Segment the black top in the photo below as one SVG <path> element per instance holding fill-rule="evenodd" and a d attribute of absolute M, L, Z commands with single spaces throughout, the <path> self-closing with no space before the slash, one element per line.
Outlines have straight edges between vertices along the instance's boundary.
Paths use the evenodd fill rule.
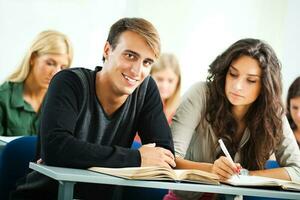
<path fill-rule="evenodd" d="M 44 162 L 48 165 L 77 168 L 87 168 L 92 166 L 113 167 L 129 167 L 140 166 L 141 162 L 139 151 L 130 148 L 137 130 L 144 144 L 156 142 L 156 146 L 160 146 L 170 150 L 174 153 L 173 143 L 170 130 L 165 116 L 163 112 L 163 107 L 157 87 L 153 79 L 149 76 L 144 81 L 127 99 L 123 105 L 110 117 L 105 112 L 97 98 L 95 88 L 95 81 L 96 73 L 103 68 L 97 67 L 95 71 L 79 68 L 64 70 L 54 76 L 50 84 L 42 109 L 40 133 L 41 149 L 41 156 Z M 49 193 L 51 188 L 46 182 L 54 181 L 46 177 L 42 178 L 47 181 L 42 184 L 37 184 L 33 182 L 40 182 L 41 174 L 34 178 L 33 173 L 38 174 L 37 172 L 33 172 L 27 176 L 27 183 L 18 187 L 18 192 L 25 192 L 28 196 L 31 190 L 35 198 L 38 193 L 37 188 L 41 189 L 45 192 Z M 106 196 L 102 189 L 108 186 L 104 186 L 93 190 L 85 184 L 76 184 L 85 186 L 74 192 L 81 198 L 88 199 L 91 194 L 95 195 L 100 192 L 108 199 L 111 197 L 112 193 L 105 189 Z M 88 192 L 84 191 L 86 188 Z"/>

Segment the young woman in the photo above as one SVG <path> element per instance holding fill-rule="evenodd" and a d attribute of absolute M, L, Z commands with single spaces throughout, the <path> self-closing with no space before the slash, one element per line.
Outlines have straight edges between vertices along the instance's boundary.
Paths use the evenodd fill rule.
<path fill-rule="evenodd" d="M 281 100 L 281 69 L 278 59 L 270 46 L 258 39 L 242 39 L 232 45 L 214 60 L 209 69 L 209 75 L 206 83 L 197 83 L 187 92 L 175 114 L 171 127 L 175 146 L 177 168 L 193 168 L 203 170 L 217 174 L 222 180 L 226 180 L 243 168 L 247 169 L 249 175 L 263 176 L 296 181 L 300 181 L 300 153 L 297 144 L 284 113 L 284 109 Z M 168 194 L 164 199 L 199 199 L 203 194 L 197 193 L 175 191 Z M 280 168 L 266 170 L 264 166 L 266 162 L 274 152 Z M 224 141 L 235 163 L 230 162 L 223 154 L 217 142 L 220 138 Z"/>
<path fill-rule="evenodd" d="M 296 138 L 299 148 L 300 146 L 300 77 L 297 77 L 294 81 L 289 88 L 287 98 L 287 116 L 288 120 Z"/>
<path fill-rule="evenodd" d="M 16 71 L 10 75 L 6 82 L 3 83 L 0 87 L 0 135 L 5 136 L 32 135 L 36 134 L 39 121 L 39 111 L 50 81 L 55 74 L 59 71 L 70 66 L 73 56 L 73 50 L 70 41 L 67 36 L 59 32 L 50 30 L 39 33 L 35 39 Z"/>
<path fill-rule="evenodd" d="M 164 105 L 164 111 L 170 125 L 172 118 L 179 104 L 180 98 L 181 75 L 180 70 L 180 66 L 178 61 L 175 55 L 171 54 L 163 53 L 165 54 L 162 54 L 157 62 L 153 64 L 152 68 L 150 73 L 156 82 Z"/>

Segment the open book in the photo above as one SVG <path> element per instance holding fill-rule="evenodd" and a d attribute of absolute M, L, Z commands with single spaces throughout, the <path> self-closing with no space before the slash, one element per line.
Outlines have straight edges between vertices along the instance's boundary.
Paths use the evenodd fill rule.
<path fill-rule="evenodd" d="M 277 186 L 283 188 L 281 189 L 289 190 L 293 190 L 300 191 L 300 183 L 295 183 L 295 182 L 278 179 L 265 177 L 259 176 L 250 176 L 238 175 L 240 176 L 235 175 L 231 177 L 231 178 L 224 182 L 225 183 L 235 186 L 256 186 L 254 187 L 260 186 L 258 187 L 265 186 Z"/>
<path fill-rule="evenodd" d="M 219 180 L 218 176 L 214 174 L 199 170 L 192 170 L 174 169 L 170 169 L 162 167 L 138 167 L 116 168 L 108 168 L 96 167 L 92 167 L 87 169 L 89 170 L 119 177 L 127 179 L 144 180 L 170 180 L 179 182 L 184 181 L 201 183 L 212 184 L 220 184 L 218 180 Z"/>

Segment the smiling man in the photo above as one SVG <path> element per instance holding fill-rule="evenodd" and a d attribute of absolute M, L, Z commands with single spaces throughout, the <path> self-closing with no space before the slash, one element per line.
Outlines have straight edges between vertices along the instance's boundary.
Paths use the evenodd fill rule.
<path fill-rule="evenodd" d="M 94 71 L 81 68 L 75 68 L 61 71 L 52 80 L 43 106 L 40 131 L 40 143 L 41 147 L 40 155 L 45 165 L 78 168 L 86 168 L 94 166 L 109 167 L 163 166 L 168 167 L 175 167 L 173 143 L 170 130 L 164 114 L 160 96 L 154 81 L 149 75 L 152 65 L 160 54 L 160 41 L 157 31 L 150 22 L 140 18 L 122 18 L 111 27 L 107 41 L 104 47 L 103 60 L 103 67 L 97 67 Z M 43 199 L 46 192 L 50 199 L 57 199 L 57 182 L 50 179 L 36 172 L 32 172 L 26 176 L 26 183 L 18 186 L 17 190 L 13 195 L 13 199 Z M 75 198 L 86 199 L 93 199 L 98 196 L 102 199 L 110 199 L 115 195 L 113 186 L 78 183 L 75 188 Z M 144 145 L 138 150 L 130 149 L 134 136 L 138 130 Z"/>

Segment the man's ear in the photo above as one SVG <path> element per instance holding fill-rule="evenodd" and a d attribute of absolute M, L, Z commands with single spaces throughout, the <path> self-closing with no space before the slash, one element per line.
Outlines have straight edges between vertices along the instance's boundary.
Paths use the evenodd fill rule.
<path fill-rule="evenodd" d="M 108 57 L 111 52 L 112 47 L 111 46 L 108 41 L 106 41 L 103 52 L 103 56 L 106 61 Z"/>

